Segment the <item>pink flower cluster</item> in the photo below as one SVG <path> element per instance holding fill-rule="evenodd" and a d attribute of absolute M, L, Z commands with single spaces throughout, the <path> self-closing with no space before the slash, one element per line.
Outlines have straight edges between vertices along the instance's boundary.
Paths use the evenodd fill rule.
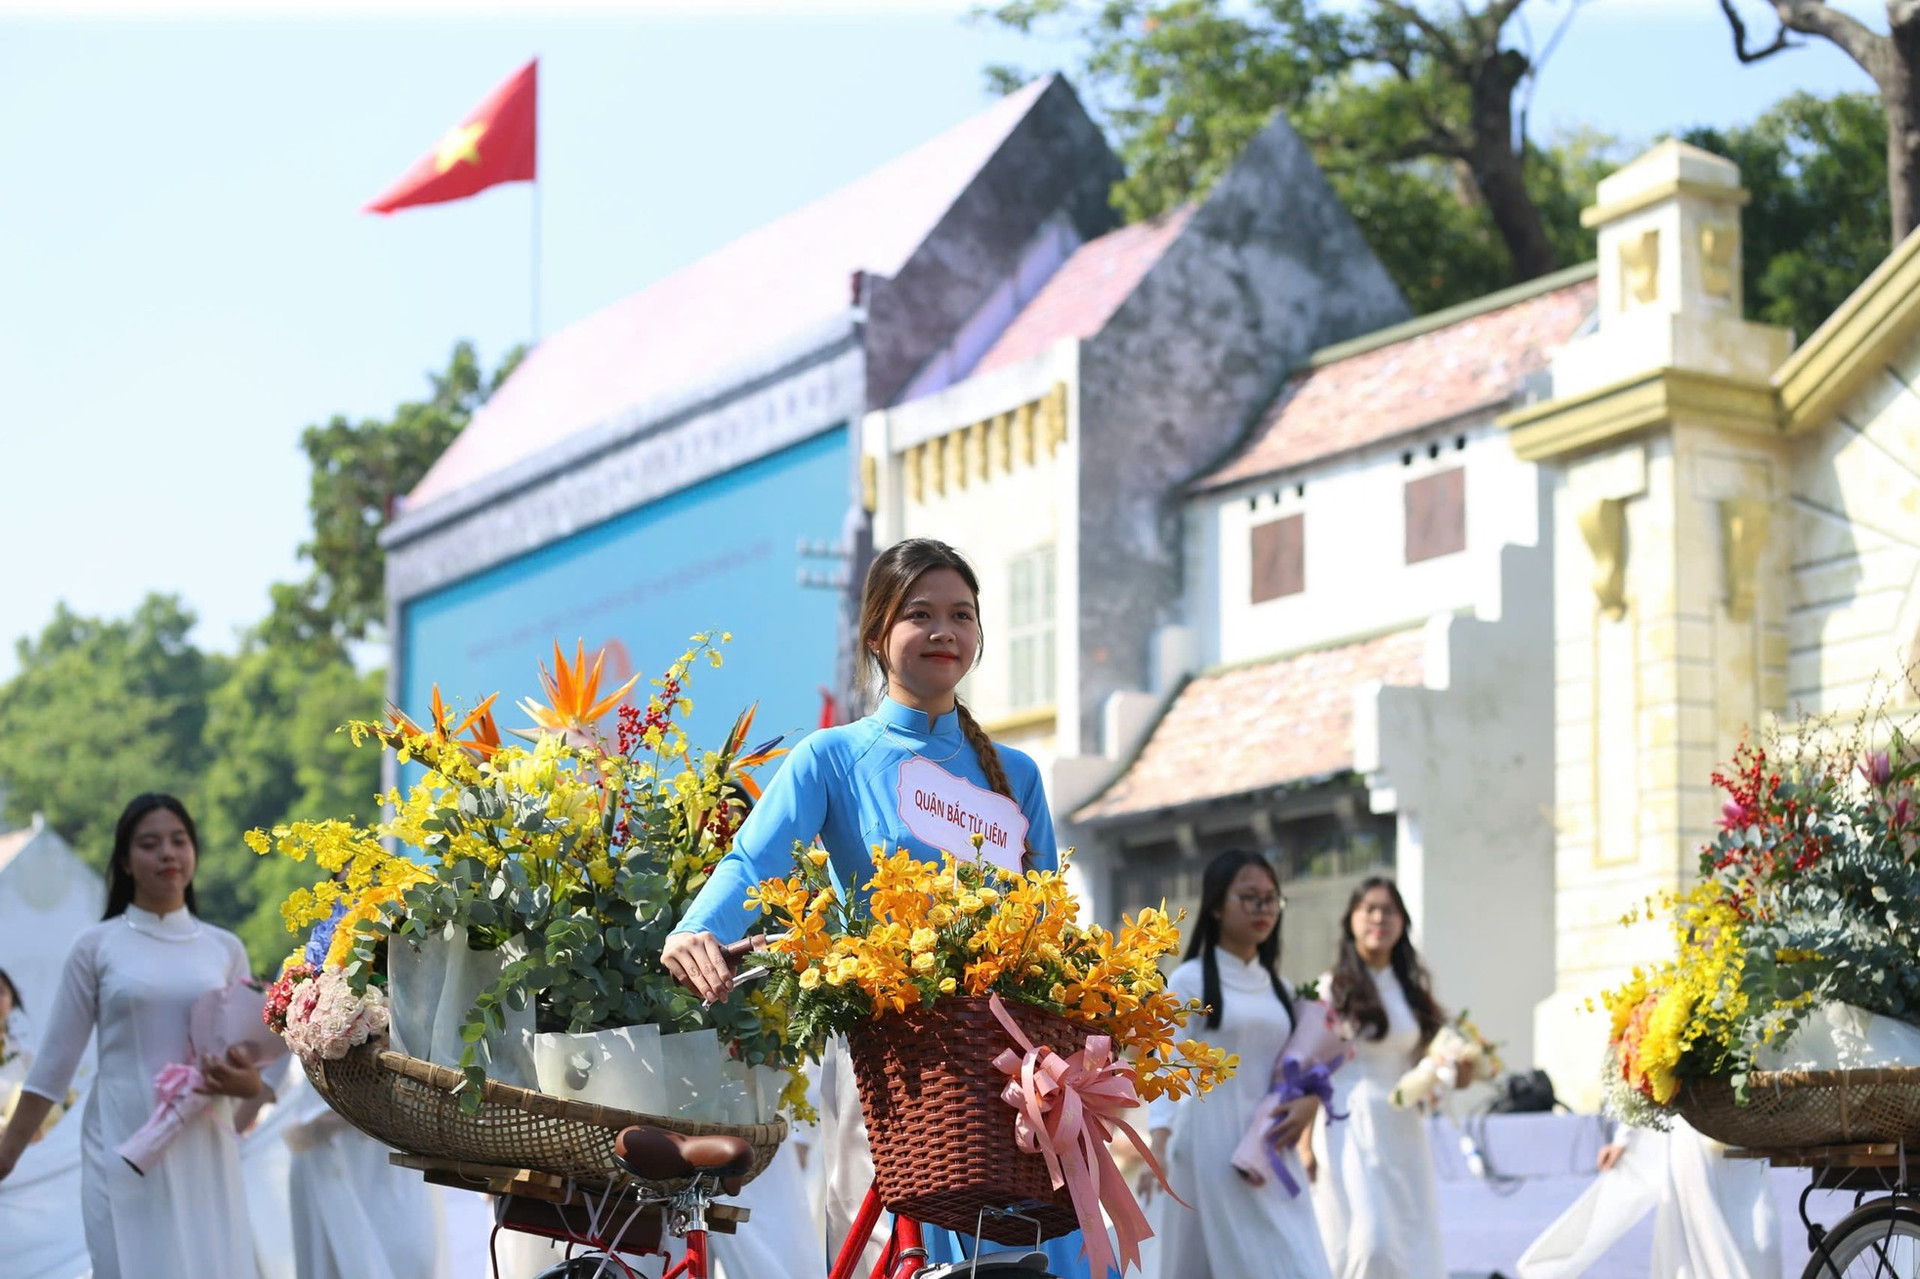
<path fill-rule="evenodd" d="M 329 969 L 293 984 L 286 1008 L 284 1037 L 290 1049 L 304 1059 L 335 1060 L 345 1056 L 348 1050 L 376 1037 L 384 1037 L 390 1021 L 386 997 L 380 988 L 369 986 L 363 994 L 356 994 L 342 971 Z"/>
<path fill-rule="evenodd" d="M 288 965 L 277 980 L 268 987 L 266 1000 L 263 1009 L 263 1020 L 270 1030 L 284 1038 L 286 1031 L 286 1020 L 293 992 L 297 986 L 317 975 L 318 969 L 308 963 L 300 962 Z"/>

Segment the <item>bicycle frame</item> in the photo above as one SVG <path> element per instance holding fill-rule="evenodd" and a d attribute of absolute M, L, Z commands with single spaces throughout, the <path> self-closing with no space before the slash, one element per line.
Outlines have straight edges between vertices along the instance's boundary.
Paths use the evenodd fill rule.
<path fill-rule="evenodd" d="M 895 1216 L 886 1246 L 869 1279 L 913 1279 L 926 1268 L 927 1256 L 920 1223 L 912 1219 Z M 828 1279 L 852 1279 L 883 1208 L 875 1190 L 869 1186 L 853 1225 L 844 1241 Z"/>
<path fill-rule="evenodd" d="M 717 1188 L 698 1181 L 675 1195 L 644 1200 L 641 1206 L 658 1205 L 665 1213 L 660 1247 L 632 1250 L 630 1256 L 659 1256 L 671 1262 L 661 1279 L 710 1279 L 710 1239 L 706 1211 Z M 895 1216 L 886 1246 L 867 1279 L 916 1279 L 928 1266 L 920 1222 Z M 530 1229 L 525 1225 L 496 1224 L 492 1235 L 509 1228 L 567 1244 L 597 1249 L 605 1253 L 605 1272 L 620 1279 L 632 1279 L 635 1273 L 614 1248 L 613 1242 L 624 1237 L 631 1215 L 610 1234 L 593 1228 L 586 1231 Z M 883 1208 L 871 1187 L 830 1271 L 830 1279 L 853 1279 Z M 664 1245 L 664 1235 L 684 1240 L 684 1253 L 675 1261 Z M 499 1269 L 490 1238 L 489 1251 L 496 1276 Z"/>

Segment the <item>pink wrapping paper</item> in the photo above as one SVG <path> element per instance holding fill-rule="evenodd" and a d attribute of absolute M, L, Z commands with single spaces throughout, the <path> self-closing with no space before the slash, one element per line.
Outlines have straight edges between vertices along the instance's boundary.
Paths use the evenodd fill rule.
<path fill-rule="evenodd" d="M 237 983 L 201 996 L 189 1014 L 189 1039 L 197 1060 L 166 1065 L 154 1078 L 156 1107 L 146 1124 L 114 1150 L 143 1176 L 157 1163 L 176 1134 L 203 1113 L 213 1098 L 197 1091 L 205 1082 L 197 1061 L 200 1056 L 222 1057 L 235 1047 L 255 1066 L 270 1062 L 287 1053 L 285 1044 L 264 1022 L 265 992 L 249 983 Z"/>
<path fill-rule="evenodd" d="M 1283 1165 L 1272 1145 L 1272 1135 L 1279 1122 L 1281 1109 L 1300 1096 L 1320 1094 L 1331 1118 L 1339 1118 L 1332 1111 L 1326 1078 L 1354 1057 L 1353 1047 L 1341 1034 L 1337 1018 L 1325 1001 L 1299 1000 L 1294 1005 L 1295 1028 L 1273 1063 L 1269 1088 L 1231 1157 L 1232 1166 L 1245 1179 L 1261 1185 L 1269 1175 L 1277 1176 L 1296 1197 L 1300 1190 Z"/>

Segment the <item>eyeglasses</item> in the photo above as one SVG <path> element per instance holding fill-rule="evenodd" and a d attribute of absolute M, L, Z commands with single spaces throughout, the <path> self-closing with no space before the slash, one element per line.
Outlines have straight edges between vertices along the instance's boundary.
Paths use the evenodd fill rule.
<path fill-rule="evenodd" d="M 1277 894 L 1261 894 L 1239 893 L 1234 895 L 1241 908 L 1251 914 L 1261 914 L 1284 910 L 1286 906 L 1286 898 Z"/>

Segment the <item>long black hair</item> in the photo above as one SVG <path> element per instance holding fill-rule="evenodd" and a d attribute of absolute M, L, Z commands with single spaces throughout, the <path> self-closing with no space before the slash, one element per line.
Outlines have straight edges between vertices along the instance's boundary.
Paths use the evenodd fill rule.
<path fill-rule="evenodd" d="M 1364 880 L 1351 895 L 1340 920 L 1340 947 L 1328 994 L 1332 1011 L 1358 1028 L 1365 1038 L 1378 1041 L 1388 1032 L 1387 1015 L 1368 966 L 1360 954 L 1352 929 L 1351 918 L 1369 891 L 1383 888 L 1389 892 L 1402 921 L 1402 933 L 1390 952 L 1390 964 L 1419 1026 L 1422 1052 L 1448 1018 L 1431 993 L 1430 975 L 1410 940 L 1410 918 L 1398 886 L 1390 877 L 1375 875 Z"/>
<path fill-rule="evenodd" d="M 106 906 L 102 919 L 122 916 L 135 897 L 135 884 L 129 869 L 129 857 L 134 832 L 140 821 L 155 811 L 165 808 L 180 820 L 198 857 L 200 846 L 195 823 L 182 802 L 169 794 L 150 792 L 137 796 L 127 804 L 117 822 L 109 868 L 109 882 Z M 185 907 L 197 917 L 198 911 L 194 890 L 190 881 L 184 892 Z"/>
<path fill-rule="evenodd" d="M 1220 916 L 1235 878 L 1247 866 L 1256 866 L 1273 879 L 1276 895 L 1280 889 L 1278 873 L 1269 861 L 1255 852 L 1234 848 L 1218 854 L 1203 871 L 1201 903 L 1184 959 L 1201 958 L 1203 974 L 1203 1000 L 1208 1008 L 1206 1025 L 1210 1030 L 1219 1028 L 1223 1001 L 1216 953 L 1220 942 Z M 1293 1014 L 1292 1003 L 1277 973 L 1280 951 L 1279 923 L 1259 944 L 1256 956 L 1269 977 L 1275 995 L 1287 1009 L 1290 1021 Z"/>
<path fill-rule="evenodd" d="M 0 968 L 0 986 L 4 986 L 11 1000 L 11 1007 L 13 1011 L 24 1012 L 24 1007 L 18 987 L 5 970 Z M 0 1035 L 4 1034 L 4 1019 L 0 1019 Z"/>

